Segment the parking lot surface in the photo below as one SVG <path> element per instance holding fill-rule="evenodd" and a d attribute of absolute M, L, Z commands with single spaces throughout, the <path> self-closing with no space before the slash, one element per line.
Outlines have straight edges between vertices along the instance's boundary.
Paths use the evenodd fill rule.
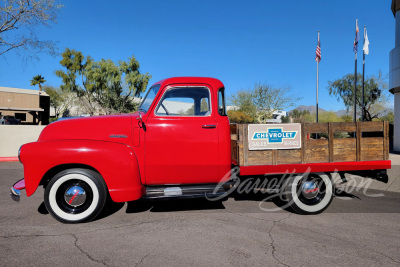
<path fill-rule="evenodd" d="M 35 194 L 28 198 L 23 192 L 19 203 L 12 201 L 9 195 L 9 187 L 24 175 L 21 163 L 0 163 L 0 244 L 0 266 L 15 266 L 19 265 L 38 266 L 173 266 L 305 266 L 335 265 L 350 266 L 400 266 L 400 193 L 380 190 L 352 190 L 335 198 L 330 206 L 323 214 L 310 216 L 300 216 L 281 209 L 271 201 L 261 202 L 266 196 L 258 194 L 251 194 L 239 196 L 222 201 L 190 200 L 155 202 L 138 201 L 111 205 L 93 222 L 74 225 L 61 224 L 48 214 L 43 203 L 43 188 L 39 188 Z"/>

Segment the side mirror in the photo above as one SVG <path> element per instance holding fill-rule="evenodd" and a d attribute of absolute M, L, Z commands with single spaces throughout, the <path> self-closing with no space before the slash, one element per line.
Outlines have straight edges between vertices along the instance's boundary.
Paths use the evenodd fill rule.
<path fill-rule="evenodd" d="M 139 117 L 135 118 L 139 121 L 138 122 L 139 127 L 145 129 L 145 127 L 142 117 L 141 111 L 139 111 Z"/>

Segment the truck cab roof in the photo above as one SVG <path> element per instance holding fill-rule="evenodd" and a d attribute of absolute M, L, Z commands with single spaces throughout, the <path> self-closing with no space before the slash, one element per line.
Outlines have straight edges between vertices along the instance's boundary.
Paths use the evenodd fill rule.
<path fill-rule="evenodd" d="M 223 83 L 219 80 L 215 78 L 205 77 L 174 77 L 170 78 L 164 79 L 153 84 L 152 86 L 159 85 L 162 87 L 166 86 L 170 84 L 189 84 L 187 83 L 194 84 L 207 84 L 216 89 L 224 87 Z"/>

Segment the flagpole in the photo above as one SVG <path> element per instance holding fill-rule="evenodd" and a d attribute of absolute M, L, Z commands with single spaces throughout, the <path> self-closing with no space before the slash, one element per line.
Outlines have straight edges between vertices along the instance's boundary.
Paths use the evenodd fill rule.
<path fill-rule="evenodd" d="M 364 52 L 365 38 L 366 27 L 364 24 L 364 37 L 363 54 L 363 69 L 362 80 L 363 78 L 362 83 L 362 110 L 361 121 L 365 120 L 364 119 L 364 107 L 365 109 L 364 102 L 364 84 L 365 86 L 364 82 L 365 68 L 365 50 Z"/>
<path fill-rule="evenodd" d="M 319 100 L 318 102 L 319 92 L 319 60 L 317 60 L 317 76 L 316 93 L 316 121 L 318 124 L 318 111 L 319 109 L 318 104 Z M 319 36 L 320 34 L 318 30 L 318 32 L 318 42 L 319 40 Z"/>
<path fill-rule="evenodd" d="M 356 105 L 357 107 L 356 103 L 357 87 L 357 53 L 355 53 L 355 78 L 354 95 L 354 122 L 356 122 Z"/>
<path fill-rule="evenodd" d="M 354 93 L 354 122 L 356 122 L 356 107 L 357 107 L 356 103 L 357 87 L 357 47 L 355 46 L 355 78 Z M 358 26 L 358 20 L 356 20 L 356 30 Z M 356 38 L 357 39 L 357 32 L 356 33 Z M 355 41 L 355 44 L 356 45 L 356 41 L 359 42 L 358 41 L 358 40 Z"/>

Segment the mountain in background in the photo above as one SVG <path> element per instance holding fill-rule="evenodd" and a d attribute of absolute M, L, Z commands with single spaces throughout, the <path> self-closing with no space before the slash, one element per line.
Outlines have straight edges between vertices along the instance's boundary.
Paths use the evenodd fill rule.
<path fill-rule="evenodd" d="M 314 105 L 307 106 L 303 105 L 301 105 L 296 108 L 297 110 L 302 111 L 306 110 L 310 112 L 311 114 L 316 113 L 316 106 Z M 347 111 L 345 110 L 340 110 L 338 111 L 334 111 L 337 115 L 339 117 L 347 114 Z M 323 113 L 328 111 L 327 110 L 320 108 L 319 109 L 319 113 Z M 292 110 L 288 112 L 290 113 Z"/>
<path fill-rule="evenodd" d="M 309 106 L 301 105 L 294 109 L 296 109 L 300 111 L 306 110 L 310 112 L 311 114 L 316 113 L 316 106 L 312 105 Z M 340 117 L 344 115 L 348 115 L 353 116 L 345 110 L 337 110 L 339 111 L 334 111 L 338 117 Z M 393 112 L 393 109 L 391 108 L 387 108 L 382 112 L 380 116 L 385 116 L 387 113 L 392 112 Z M 319 112 L 320 114 L 328 111 L 319 107 Z M 290 113 L 292 110 L 288 112 Z"/>

